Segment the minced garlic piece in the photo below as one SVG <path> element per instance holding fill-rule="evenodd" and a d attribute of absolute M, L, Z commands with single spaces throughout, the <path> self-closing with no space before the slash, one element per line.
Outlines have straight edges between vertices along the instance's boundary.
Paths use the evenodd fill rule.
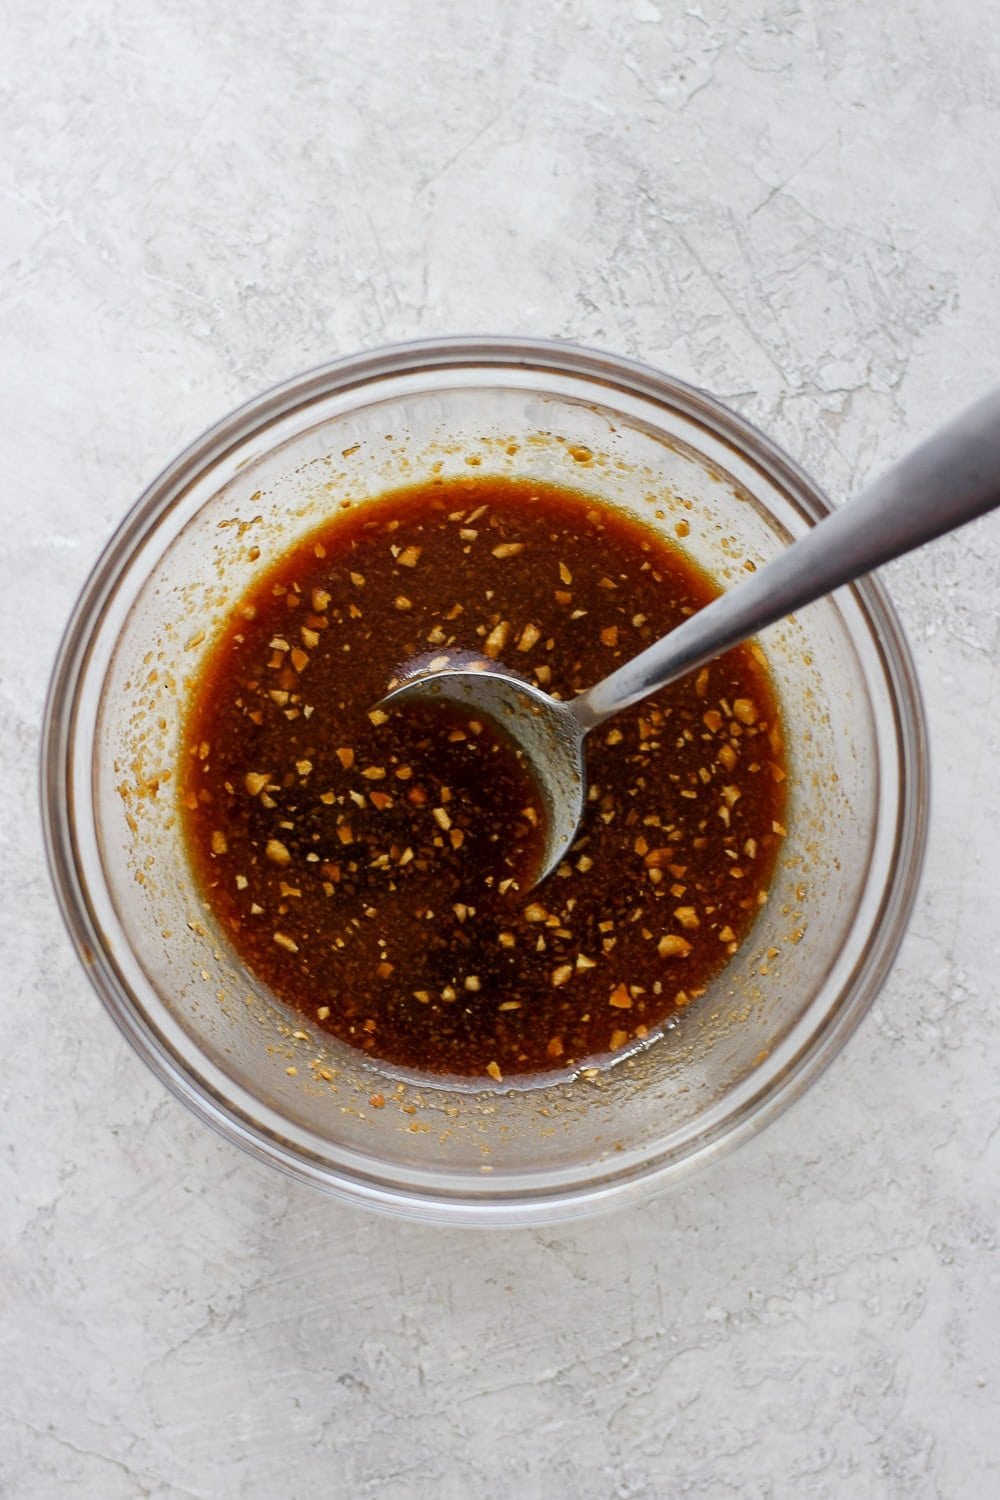
<path fill-rule="evenodd" d="M 504 649 L 510 636 L 512 623 L 508 620 L 502 620 L 492 628 L 485 640 L 483 646 L 484 654 L 492 659 L 496 659 Z"/>
<path fill-rule="evenodd" d="M 667 933 L 662 936 L 657 945 L 657 951 L 660 957 L 664 958 L 675 957 L 686 957 L 691 951 L 691 943 L 678 934 Z"/>
<path fill-rule="evenodd" d="M 281 841 L 275 838 L 270 838 L 267 843 L 265 850 L 266 857 L 274 863 L 283 866 L 288 865 L 292 857 L 286 845 Z"/>

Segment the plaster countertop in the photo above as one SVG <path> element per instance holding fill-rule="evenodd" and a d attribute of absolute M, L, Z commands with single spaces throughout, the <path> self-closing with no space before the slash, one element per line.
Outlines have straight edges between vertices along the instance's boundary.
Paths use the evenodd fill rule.
<path fill-rule="evenodd" d="M 922 892 L 898 964 L 862 1028 L 816 1086 L 755 1141 L 678 1189 L 606 1218 L 553 1228 L 476 1235 L 382 1220 L 289 1183 L 200 1127 L 141 1066 L 101 1009 L 64 937 L 43 866 L 36 796 L 38 734 L 46 677 L 73 598 L 111 529 L 156 470 L 209 422 L 277 379 L 350 350 L 429 333 L 506 331 L 566 338 L 635 355 L 711 390 L 769 431 L 838 498 L 996 380 L 1000 333 L 998 40 L 980 1 L 706 0 L 585 0 L 266 5 L 58 0 L 43 9 L 8 6 L 1 76 L 0 362 L 5 436 L 0 528 L 3 1062 L 0 1493 L 15 1500 L 58 1497 L 468 1497 L 982 1497 L 998 1494 L 997 1170 L 1000 1135 L 1000 794 L 997 677 L 1000 522 L 988 519 L 886 570 L 924 685 L 933 756 L 933 820 Z"/>

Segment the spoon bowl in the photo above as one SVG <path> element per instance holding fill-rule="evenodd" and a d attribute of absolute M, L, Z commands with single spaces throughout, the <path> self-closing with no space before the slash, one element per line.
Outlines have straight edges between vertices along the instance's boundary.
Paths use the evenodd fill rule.
<path fill-rule="evenodd" d="M 526 768 L 542 802 L 544 818 L 544 841 L 541 859 L 531 881 L 536 885 L 556 868 L 575 840 L 586 802 L 585 732 L 572 704 L 558 700 L 532 684 L 484 663 L 469 667 L 447 667 L 417 675 L 390 691 L 380 702 L 379 708 L 397 708 L 407 703 L 450 704 L 470 716 L 483 715 L 506 736 Z"/>

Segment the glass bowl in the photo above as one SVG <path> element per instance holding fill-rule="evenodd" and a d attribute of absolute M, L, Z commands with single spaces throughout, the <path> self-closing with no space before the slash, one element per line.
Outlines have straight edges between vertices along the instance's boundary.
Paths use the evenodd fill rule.
<path fill-rule="evenodd" d="M 211 640 L 253 575 L 347 499 L 356 504 L 431 473 L 489 472 L 551 480 L 588 491 L 671 535 L 679 517 L 690 524 L 685 548 L 724 587 L 772 556 L 830 510 L 822 491 L 768 439 L 704 393 L 626 359 L 545 341 L 446 338 L 357 355 L 298 377 L 254 400 L 207 432 L 152 483 L 107 545 L 74 610 L 53 673 L 42 740 L 43 816 L 52 875 L 67 925 L 96 991 L 142 1058 L 196 1114 L 257 1157 L 336 1195 L 421 1219 L 504 1224 L 562 1218 L 609 1205 L 679 1177 L 760 1128 L 813 1081 L 861 1020 L 891 965 L 914 899 L 927 823 L 927 754 L 919 694 L 901 629 L 879 583 L 868 579 L 771 628 L 762 636 L 783 705 L 790 761 L 787 837 L 768 901 L 744 945 L 704 995 L 653 1045 L 588 1078 L 484 1087 L 404 1077 L 312 1030 L 245 971 L 198 899 L 182 844 L 173 789 L 185 693 Z"/>

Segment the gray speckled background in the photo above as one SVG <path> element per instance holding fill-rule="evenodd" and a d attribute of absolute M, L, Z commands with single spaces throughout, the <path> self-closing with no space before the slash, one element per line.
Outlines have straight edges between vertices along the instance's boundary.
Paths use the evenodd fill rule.
<path fill-rule="evenodd" d="M 300 0 L 299 4 L 62 0 L 34 9 L 8 2 L 0 83 L 0 360 L 4 429 L 0 530 L 3 1058 L 0 1493 L 18 1500 L 208 1497 L 575 1497 L 986 1497 L 999 1493 L 997 1233 L 1000 921 L 997 663 L 1000 519 L 986 520 L 887 571 L 925 687 L 934 758 L 934 817 L 922 895 L 897 968 L 860 1032 L 814 1090 L 753 1143 L 681 1188 L 629 1211 L 579 1225 L 483 1235 L 386 1222 L 291 1185 L 217 1139 L 164 1094 L 104 1016 L 65 940 L 44 873 L 36 803 L 36 747 L 46 676 L 70 603 L 111 528 L 158 468 L 207 423 L 274 380 L 359 346 L 454 330 L 562 336 L 634 354 L 711 389 L 769 430 L 838 497 L 1000 376 L 1000 45 L 985 0 L 701 0 L 467 0 Z"/>

